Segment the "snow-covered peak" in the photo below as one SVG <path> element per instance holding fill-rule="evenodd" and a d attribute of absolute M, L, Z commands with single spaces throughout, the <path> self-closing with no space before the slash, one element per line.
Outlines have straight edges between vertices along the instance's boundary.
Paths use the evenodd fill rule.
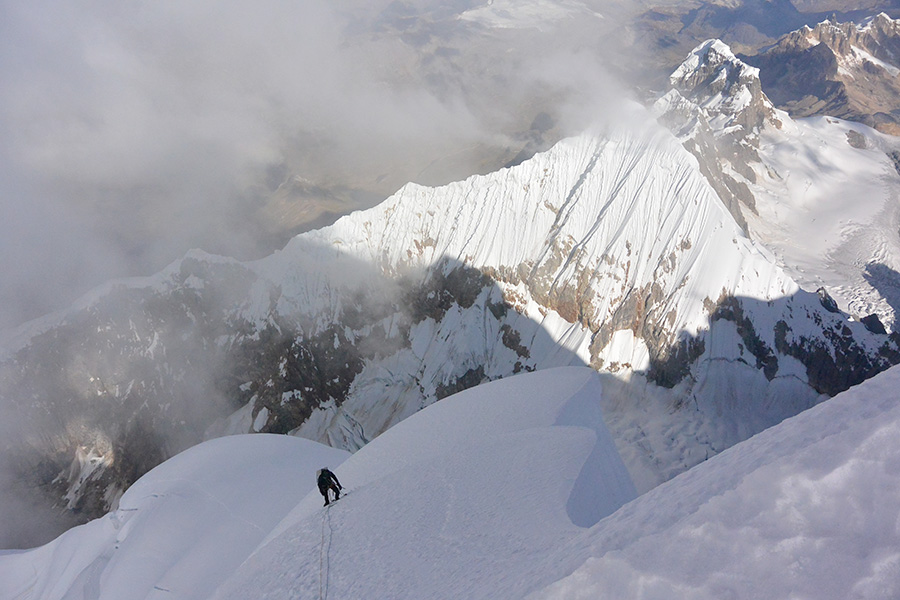
<path fill-rule="evenodd" d="M 699 160 L 702 170 L 732 213 L 753 237 L 772 250 L 804 289 L 827 288 L 842 308 L 862 318 L 875 312 L 884 323 L 894 323 L 895 288 L 893 272 L 900 266 L 900 246 L 896 240 L 895 194 L 898 150 L 896 140 L 864 125 L 831 118 L 793 119 L 783 111 L 772 109 L 769 100 L 760 92 L 761 113 L 748 108 L 742 114 L 733 112 L 732 96 L 709 92 L 704 78 L 723 82 L 741 63 L 724 44 L 713 40 L 698 46 L 671 78 L 680 88 L 672 89 L 656 102 L 653 110 Z M 832 48 L 877 28 L 889 30 L 898 23 L 882 16 L 860 26 L 829 21 L 794 32 L 761 57 L 763 79 L 774 94 L 784 95 L 783 85 L 799 84 L 798 98 L 809 92 L 801 83 L 820 66 L 831 64 L 835 75 L 844 64 L 868 83 L 894 81 L 895 77 L 879 78 L 898 69 L 853 45 L 846 56 L 836 58 Z M 744 70 L 750 88 L 757 88 L 756 70 Z M 868 87 L 867 102 L 879 102 L 874 87 Z M 792 46 L 798 49 L 798 55 L 784 56 Z M 687 80 L 696 87 L 684 89 Z M 787 73 L 783 82 L 778 75 Z"/>
<path fill-rule="evenodd" d="M 674 90 L 698 105 L 711 119 L 713 128 L 719 131 L 727 131 L 730 127 L 759 128 L 765 119 L 774 117 L 774 108 L 768 98 L 763 94 L 759 78 L 759 70 L 746 64 L 735 56 L 727 44 L 717 39 L 711 39 L 697 46 L 680 66 L 671 75 L 670 84 Z"/>
<path fill-rule="evenodd" d="M 746 211 L 755 212 L 755 199 L 746 184 L 755 180 L 752 164 L 758 162 L 759 136 L 765 129 L 781 129 L 785 115 L 776 110 L 762 90 L 759 70 L 739 60 L 725 43 L 714 39 L 698 45 L 670 77 L 671 89 L 654 104 L 653 109 L 661 123 L 665 124 L 700 162 L 701 170 L 739 225 L 746 230 Z"/>
<path fill-rule="evenodd" d="M 673 73 L 670 77 L 670 83 L 674 86 L 702 70 L 726 68 L 730 65 L 735 65 L 740 62 L 733 53 L 728 45 L 718 39 L 710 39 L 695 47 L 689 55 Z M 750 69 L 747 73 L 754 73 Z"/>

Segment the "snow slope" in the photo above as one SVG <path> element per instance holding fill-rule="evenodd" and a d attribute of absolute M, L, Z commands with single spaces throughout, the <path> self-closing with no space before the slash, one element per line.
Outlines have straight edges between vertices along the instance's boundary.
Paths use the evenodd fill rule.
<path fill-rule="evenodd" d="M 292 481 L 313 482 L 313 467 L 341 462 L 343 455 L 310 442 L 275 436 L 243 436 L 210 441 L 168 461 L 138 482 L 126 496 L 133 514 L 121 511 L 72 530 L 47 546 L 26 552 L 0 554 L 0 597 L 26 600 L 58 598 L 494 598 L 620 598 L 749 599 L 753 598 L 886 599 L 900 595 L 900 401 L 900 368 L 895 368 L 745 441 L 636 499 L 598 412 L 599 376 L 587 368 L 564 368 L 522 375 L 470 389 L 416 414 L 344 461 L 335 471 L 350 492 L 326 511 L 316 490 L 299 499 Z M 260 483 L 255 473 L 269 474 L 280 461 L 282 479 Z M 199 485 L 215 497 L 194 493 Z"/>
<path fill-rule="evenodd" d="M 306 497 L 261 547 L 219 591 L 215 598 L 329 597 L 334 598 L 435 598 L 450 595 L 462 598 L 521 597 L 528 589 L 522 587 L 521 572 L 540 569 L 548 552 L 581 529 L 606 516 L 634 497 L 635 491 L 602 420 L 599 405 L 599 376 L 587 368 L 563 368 L 522 375 L 479 386 L 452 396 L 402 422 L 353 455 L 335 472 L 351 492 L 325 512 L 317 492 Z"/>
<path fill-rule="evenodd" d="M 634 488 L 601 418 L 599 376 L 588 368 L 566 368 L 519 376 L 470 389 L 416 414 L 359 451 L 335 470 L 349 493 L 325 512 L 318 490 L 311 490 L 315 468 L 340 464 L 347 454 L 300 438 L 261 435 L 221 438 L 190 449 L 148 473 L 127 492 L 118 511 L 70 531 L 48 545 L 29 551 L 0 554 L 0 597 L 26 600 L 68 598 L 206 598 L 268 534 L 261 548 L 232 576 L 217 597 L 261 598 L 266 597 L 437 597 L 454 588 L 467 597 L 491 597 L 516 589 L 513 576 L 486 584 L 514 564 L 538 568 L 547 552 L 580 529 L 598 521 L 635 497 Z M 458 575 L 466 570 L 473 574 L 462 582 Z"/>
<path fill-rule="evenodd" d="M 583 550 L 589 556 L 581 567 L 532 598 L 643 598 L 740 599 L 758 598 L 885 599 L 900 597 L 900 434 L 900 368 L 895 367 L 866 382 L 751 438 L 647 493 L 547 559 L 549 564 Z"/>
<path fill-rule="evenodd" d="M 122 600 L 173 597 L 183 600 L 207 598 L 214 588 L 253 551 L 263 538 L 312 486 L 317 468 L 339 465 L 349 454 L 299 438 L 262 434 L 220 438 L 194 447 L 175 456 L 142 477 L 122 497 L 118 509 L 101 518 L 72 529 L 46 545 L 27 551 L 0 552 L 0 598 L 23 600 Z"/>
<path fill-rule="evenodd" d="M 900 142 L 865 125 L 828 117 L 813 117 L 794 120 L 782 113 L 782 130 L 765 130 L 760 140 L 760 163 L 757 168 L 757 180 L 751 187 L 757 201 L 758 218 L 748 214 L 753 235 L 771 249 L 788 273 L 806 289 L 826 288 L 842 309 L 861 317 L 875 312 L 890 329 L 896 322 L 900 299 L 900 175 L 888 154 L 900 150 Z"/>

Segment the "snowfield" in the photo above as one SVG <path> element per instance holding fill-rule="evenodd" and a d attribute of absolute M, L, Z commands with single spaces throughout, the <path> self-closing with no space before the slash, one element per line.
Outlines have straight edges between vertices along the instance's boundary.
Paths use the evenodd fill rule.
<path fill-rule="evenodd" d="M 634 598 L 746 599 L 755 598 L 883 599 L 900 597 L 900 402 L 900 368 L 895 368 L 757 435 L 643 495 L 597 525 L 559 554 L 567 558 L 579 551 L 591 555 L 575 572 L 539 593 L 533 598 Z"/>
<path fill-rule="evenodd" d="M 590 369 L 570 367 L 521 375 L 469 389 L 418 412 L 351 456 L 302 439 L 261 435 L 221 438 L 190 449 L 150 472 L 128 491 L 118 511 L 70 531 L 45 547 L 0 555 L 0 597 L 26 600 L 68 598 L 361 598 L 896 598 L 900 593 L 900 369 L 896 368 L 749 439 L 637 498 L 600 415 L 601 378 Z M 349 494 L 326 510 L 313 484 L 315 467 L 339 465 L 335 470 Z"/>
<path fill-rule="evenodd" d="M 779 117 L 783 125 L 782 131 L 764 131 L 761 138 L 760 157 L 756 182 L 752 187 L 759 215 L 747 214 L 755 238 L 764 242 L 792 278 L 809 291 L 824 286 L 844 310 L 860 317 L 876 312 L 890 330 L 896 319 L 895 312 L 900 296 L 900 238 L 897 233 L 900 222 L 900 176 L 889 155 L 898 149 L 897 139 L 863 125 L 830 117 L 817 117 L 793 120 L 782 112 Z"/>
<path fill-rule="evenodd" d="M 522 375 L 473 388 L 441 401 L 402 422 L 353 455 L 335 472 L 351 492 L 325 513 L 318 491 L 309 494 L 276 530 L 271 539 L 224 585 L 215 598 L 377 598 L 481 598 L 522 597 L 537 586 L 553 582 L 545 567 L 547 554 L 588 525 L 593 524 L 635 497 L 634 488 L 604 424 L 599 407 L 601 390 L 598 375 L 588 368 L 563 368 Z"/>
<path fill-rule="evenodd" d="M 0 552 L 0 599 L 121 600 L 147 598 L 205 599 L 252 551 L 309 488 L 318 467 L 339 465 L 349 453 L 296 437 L 260 434 L 220 438 L 188 449 L 148 472 L 124 493 L 118 509 L 101 518 L 72 529 L 42 547 L 26 551 Z"/>

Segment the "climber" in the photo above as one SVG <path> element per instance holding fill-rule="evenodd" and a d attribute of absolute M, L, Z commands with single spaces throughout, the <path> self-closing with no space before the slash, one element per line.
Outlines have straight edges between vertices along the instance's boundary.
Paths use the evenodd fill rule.
<path fill-rule="evenodd" d="M 333 489 L 335 496 L 334 501 L 340 498 L 340 491 L 342 487 L 336 476 L 327 468 L 323 468 L 317 471 L 317 485 L 320 492 L 323 496 L 325 500 L 325 506 L 329 506 L 329 498 L 328 491 Z"/>

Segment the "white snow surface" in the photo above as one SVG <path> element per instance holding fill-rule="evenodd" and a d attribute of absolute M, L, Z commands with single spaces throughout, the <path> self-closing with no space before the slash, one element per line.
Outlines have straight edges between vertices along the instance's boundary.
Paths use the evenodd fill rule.
<path fill-rule="evenodd" d="M 22 599 L 155 598 L 477 598 L 746 599 L 759 598 L 886 599 L 900 596 L 900 385 L 900 368 L 893 369 L 725 451 L 636 499 L 598 411 L 599 376 L 587 368 L 561 368 L 526 374 L 473 388 L 419 412 L 341 463 L 345 455 L 304 440 L 260 435 L 219 439 L 188 450 L 142 478 L 123 498 L 123 509 L 68 532 L 47 546 L 24 552 L 0 553 L 0 597 Z M 326 510 L 312 486 L 314 467 L 339 464 L 335 471 L 349 493 Z"/>
<path fill-rule="evenodd" d="M 48 544 L 31 550 L 0 552 L 0 598 L 22 600 L 132 600 L 154 598 L 204 599 L 245 559 L 288 511 L 314 486 L 315 471 L 323 466 L 336 467 L 350 454 L 300 438 L 266 434 L 224 437 L 190 448 L 153 469 L 132 485 L 121 498 L 119 508 L 103 517 L 70 530 Z"/>
<path fill-rule="evenodd" d="M 766 129 L 761 133 L 757 182 L 751 185 L 759 215 L 747 214 L 753 237 L 764 242 L 792 278 L 809 291 L 824 286 L 843 310 L 858 316 L 877 313 L 889 328 L 896 320 L 895 311 L 900 303 L 900 177 L 887 154 L 900 148 L 897 140 L 864 125 L 829 117 L 815 117 L 793 120 L 787 114 L 778 112 L 783 130 Z M 847 134 L 855 134 L 865 141 L 865 148 L 850 146 Z"/>
<path fill-rule="evenodd" d="M 891 599 L 900 597 L 900 476 L 900 368 L 895 367 L 718 455 L 638 498 L 547 559 L 548 564 L 583 551 L 589 556 L 577 570 L 531 598 L 597 598 L 624 599 L 679 598 L 699 600 L 778 598 L 814 598 L 818 600 Z"/>
<path fill-rule="evenodd" d="M 599 376 L 590 369 L 569 367 L 524 374 L 472 388 L 448 398 L 403 421 L 353 455 L 336 472 L 350 493 L 325 512 L 318 492 L 308 495 L 275 530 L 268 540 L 219 591 L 215 598 L 383 598 L 482 598 L 521 597 L 537 585 L 553 582 L 540 574 L 548 552 L 635 497 L 634 488 L 603 421 L 599 403 L 601 391 Z"/>
<path fill-rule="evenodd" d="M 315 468 L 340 464 L 347 454 L 303 439 L 261 435 L 221 438 L 190 449 L 145 475 L 124 495 L 120 510 L 70 531 L 48 545 L 29 551 L 0 554 L 0 598 L 35 599 L 206 598 L 268 534 L 262 546 L 236 571 L 216 597 L 256 598 L 273 597 L 390 598 L 439 597 L 450 593 L 472 598 L 525 593 L 509 578 L 489 581 L 514 565 L 538 569 L 547 553 L 578 531 L 601 520 L 637 495 L 600 414 L 600 377 L 589 368 L 564 368 L 523 375 L 466 390 L 416 414 L 374 441 L 334 469 L 349 493 L 326 512 L 313 485 Z"/>

